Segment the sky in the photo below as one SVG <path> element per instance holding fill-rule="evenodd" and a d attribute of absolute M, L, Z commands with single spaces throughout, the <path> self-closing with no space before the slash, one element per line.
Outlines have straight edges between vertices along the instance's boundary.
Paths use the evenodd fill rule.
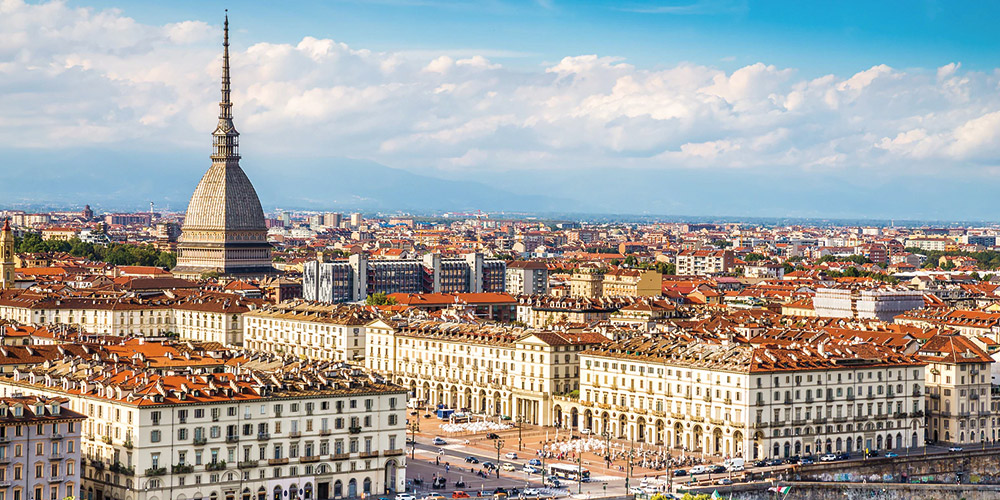
<path fill-rule="evenodd" d="M 328 0 L 289 2 L 241 2 L 230 6 L 235 114 L 249 176 L 268 180 L 257 188 L 265 207 L 296 205 L 294 191 L 272 189 L 271 182 L 337 183 L 337 166 L 363 160 L 431 179 L 470 181 L 511 194 L 509 210 L 533 210 L 521 195 L 552 198 L 546 209 L 565 203 L 566 211 L 656 214 L 900 218 L 999 220 L 988 200 L 1000 182 L 1000 39 L 994 33 L 1000 2 L 751 2 L 720 0 L 583 2 L 559 1 Z M 39 191 L 38 177 L 67 180 L 82 193 L 119 181 L 120 203 L 129 203 L 129 178 L 118 177 L 120 158 L 135 158 L 134 176 L 144 168 L 177 173 L 134 193 L 136 209 L 158 196 L 182 206 L 204 168 L 217 108 L 223 2 L 178 0 L 166 2 L 0 0 L 0 159 L 19 172 L 0 186 L 0 197 Z M 72 187 L 53 197 L 76 204 Z M 176 165 L 178 155 L 195 158 L 191 165 Z"/>

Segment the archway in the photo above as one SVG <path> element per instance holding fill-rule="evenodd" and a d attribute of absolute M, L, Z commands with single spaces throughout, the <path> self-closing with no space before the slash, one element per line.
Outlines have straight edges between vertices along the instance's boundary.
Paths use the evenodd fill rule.
<path fill-rule="evenodd" d="M 664 435 L 665 431 L 665 427 L 664 423 L 662 419 L 657 419 L 655 422 L 656 435 L 655 438 L 655 444 L 659 446 L 663 445 L 665 441 L 665 437 Z"/>
<path fill-rule="evenodd" d="M 636 422 L 636 428 L 635 437 L 636 441 L 641 442 L 646 442 L 646 423 L 645 418 L 639 417 Z"/>
<path fill-rule="evenodd" d="M 362 485 L 362 491 L 363 493 L 366 497 L 371 494 L 372 487 L 372 483 L 370 478 L 366 477 L 363 482 Z"/>
<path fill-rule="evenodd" d="M 283 500 L 282 497 L 282 488 L 279 486 L 275 486 L 272 491 L 272 500 Z"/>
<path fill-rule="evenodd" d="M 338 479 L 339 480 L 335 480 L 333 492 L 334 498 L 343 498 L 343 486 L 342 481 Z"/>
<path fill-rule="evenodd" d="M 570 412 L 570 421 L 569 428 L 578 428 L 579 422 L 579 413 L 578 409 L 574 407 Z"/>
<path fill-rule="evenodd" d="M 351 478 L 348 483 L 348 497 L 353 498 L 357 497 L 357 482 L 355 478 Z"/>
<path fill-rule="evenodd" d="M 563 415 L 562 409 L 560 405 L 555 405 L 553 409 L 553 425 L 556 427 L 561 427 Z"/>
<path fill-rule="evenodd" d="M 712 452 L 717 455 L 722 454 L 723 434 L 721 428 L 716 427 L 712 432 Z"/>
<path fill-rule="evenodd" d="M 692 451 L 701 451 L 704 449 L 703 438 L 703 431 L 701 425 L 696 425 L 693 429 L 693 436 Z"/>
<path fill-rule="evenodd" d="M 738 457 L 744 457 L 744 437 L 741 431 L 736 431 L 733 435 L 733 456 Z"/>
<path fill-rule="evenodd" d="M 684 432 L 682 423 L 678 421 L 674 425 L 674 448 L 683 448 L 685 447 L 683 439 Z"/>
<path fill-rule="evenodd" d="M 386 462 L 385 471 L 385 476 L 384 480 L 385 488 L 385 492 L 391 494 L 395 493 L 396 491 L 397 464 L 395 460 L 390 460 Z"/>

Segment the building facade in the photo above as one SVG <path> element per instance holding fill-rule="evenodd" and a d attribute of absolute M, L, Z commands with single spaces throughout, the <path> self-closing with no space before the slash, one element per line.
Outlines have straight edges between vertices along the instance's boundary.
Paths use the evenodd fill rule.
<path fill-rule="evenodd" d="M 298 302 L 288 302 L 272 307 L 247 313 L 243 318 L 243 346 L 251 350 L 286 355 L 303 356 L 316 360 L 357 362 L 364 357 L 366 344 L 365 325 L 374 319 L 374 315 L 363 308 Z"/>
<path fill-rule="evenodd" d="M 709 250 L 689 249 L 680 251 L 675 258 L 676 273 L 680 275 L 710 275 L 731 272 L 735 266 L 735 259 L 732 250 Z"/>
<path fill-rule="evenodd" d="M 515 261 L 507 263 L 506 268 L 506 292 L 512 296 L 527 295 L 544 295 L 548 293 L 548 269 L 546 264 L 542 262 L 530 261 Z"/>
<path fill-rule="evenodd" d="M 7 499 L 47 499 L 82 498 L 81 479 L 81 428 L 86 416 L 62 407 L 66 399 L 40 397 L 6 396 L 0 399 L 0 494 Z"/>

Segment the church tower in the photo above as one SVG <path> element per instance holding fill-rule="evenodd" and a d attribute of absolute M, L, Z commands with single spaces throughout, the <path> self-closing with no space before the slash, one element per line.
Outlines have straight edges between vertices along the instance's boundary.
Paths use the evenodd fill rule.
<path fill-rule="evenodd" d="M 15 284 L 14 242 L 14 236 L 11 228 L 9 219 L 6 219 L 0 233 L 0 289 L 5 289 L 14 288 Z"/>
<path fill-rule="evenodd" d="M 220 111 L 217 126 L 213 134 L 212 164 L 199 183 L 191 198 L 179 240 L 177 265 L 173 270 L 174 275 L 183 278 L 198 278 L 206 273 L 217 273 L 222 276 L 235 277 L 260 277 L 274 273 L 271 263 L 271 247 L 267 240 L 267 229 L 259 199 L 252 184 L 240 166 L 239 135 L 233 121 L 230 81 L 228 14 L 224 26 L 223 60 Z"/>

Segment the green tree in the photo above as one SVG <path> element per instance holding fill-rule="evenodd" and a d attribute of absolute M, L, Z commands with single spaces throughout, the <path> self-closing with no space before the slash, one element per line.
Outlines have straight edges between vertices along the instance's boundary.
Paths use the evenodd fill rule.
<path fill-rule="evenodd" d="M 638 260 L 636 256 L 632 255 L 630 255 L 625 258 L 624 262 L 626 266 L 634 267 L 638 264 Z"/>
<path fill-rule="evenodd" d="M 658 262 L 656 265 L 656 271 L 664 275 L 676 275 L 676 266 L 674 263 L 670 263 Z"/>
<path fill-rule="evenodd" d="M 395 305 L 398 303 L 395 298 L 387 296 L 384 292 L 379 292 L 367 296 L 366 301 L 366 305 Z"/>
<path fill-rule="evenodd" d="M 754 262 L 767 259 L 765 258 L 767 257 L 759 253 L 748 253 L 743 259 L 744 261 L 749 262 Z"/>
<path fill-rule="evenodd" d="M 222 275 L 217 271 L 206 271 L 201 274 L 200 277 L 202 280 L 206 280 L 215 279 L 219 278 Z"/>

